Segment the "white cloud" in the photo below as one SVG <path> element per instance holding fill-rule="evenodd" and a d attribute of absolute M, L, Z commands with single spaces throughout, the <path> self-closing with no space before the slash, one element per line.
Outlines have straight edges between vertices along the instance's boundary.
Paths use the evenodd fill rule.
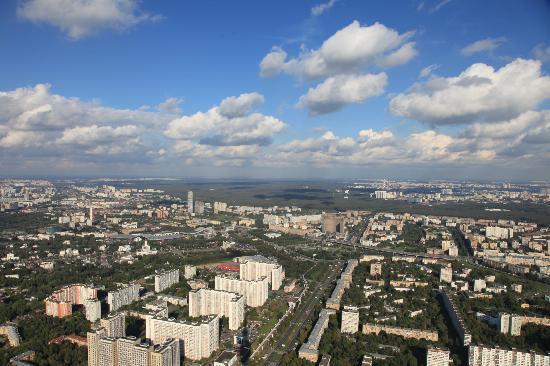
<path fill-rule="evenodd" d="M 149 143 L 147 139 L 158 134 L 155 129 L 168 123 L 175 116 L 170 113 L 125 109 L 117 109 L 103 106 L 97 103 L 88 102 L 51 93 L 51 87 L 46 84 L 37 84 L 36 86 L 20 88 L 10 91 L 0 91 L 0 151 L 6 155 L 18 155 L 27 160 L 30 156 L 36 156 L 42 159 L 64 156 L 80 162 L 96 160 L 121 159 L 120 161 L 137 160 L 144 158 L 143 154 Z M 121 156 L 129 152 L 133 152 L 132 156 Z"/>
<path fill-rule="evenodd" d="M 433 74 L 440 66 L 441 65 L 433 64 L 426 67 L 425 67 L 420 71 L 419 76 L 421 78 L 426 78 Z"/>
<path fill-rule="evenodd" d="M 417 54 L 413 42 L 406 42 L 413 36 L 414 32 L 400 33 L 379 23 L 375 23 L 369 26 L 361 26 L 357 20 L 349 25 L 341 29 L 324 41 L 321 47 L 315 50 L 303 51 L 301 55 L 287 61 L 287 55 L 281 48 L 275 48 L 260 62 L 260 72 L 262 76 L 272 76 L 282 72 L 294 75 L 301 79 L 311 79 L 322 78 L 339 74 L 357 72 L 367 67 L 376 65 L 384 67 L 392 67 L 407 62 Z"/>
<path fill-rule="evenodd" d="M 162 112 L 177 114 L 181 113 L 181 109 L 180 105 L 183 101 L 184 100 L 180 98 L 170 97 L 163 102 L 158 105 L 158 110 Z"/>
<path fill-rule="evenodd" d="M 161 18 L 157 15 L 152 15 L 140 9 L 138 0 L 25 0 L 20 3 L 17 12 L 19 17 L 38 23 L 47 23 L 60 29 L 71 38 L 76 40 L 98 32 L 105 29 L 124 30 L 146 21 L 154 21 Z"/>
<path fill-rule="evenodd" d="M 285 62 L 287 55 L 285 51 L 278 47 L 274 47 L 262 60 L 260 64 L 260 75 L 263 77 L 271 77 L 276 75 L 282 71 L 285 66 Z"/>
<path fill-rule="evenodd" d="M 179 140 L 176 144 L 180 153 L 183 146 L 196 146 L 200 145 L 221 146 L 236 146 L 255 145 L 262 146 L 271 144 L 273 136 L 283 130 L 287 124 L 274 117 L 258 113 L 251 113 L 252 108 L 263 102 L 263 96 L 257 93 L 249 93 L 234 97 L 226 98 L 221 102 L 220 106 L 214 107 L 205 112 L 200 112 L 172 120 L 164 132 L 165 137 L 175 140 Z"/>
<path fill-rule="evenodd" d="M 311 14 L 314 16 L 318 16 L 325 12 L 331 8 L 333 7 L 337 0 L 329 0 L 325 3 L 322 3 L 314 6 L 311 10 Z"/>
<path fill-rule="evenodd" d="M 547 46 L 543 43 L 539 44 L 533 48 L 532 52 L 535 58 L 545 63 L 550 63 L 550 46 Z"/>
<path fill-rule="evenodd" d="M 313 88 L 310 88 L 307 93 L 300 98 L 298 104 L 299 107 L 308 109 L 310 115 L 319 115 L 334 112 L 340 110 L 347 104 L 356 103 L 360 103 L 371 97 L 382 94 L 387 83 L 387 76 L 384 72 L 379 74 L 353 75 L 340 75 L 326 79 L 325 81 Z"/>
<path fill-rule="evenodd" d="M 507 40 L 502 37 L 499 38 L 488 38 L 476 41 L 468 45 L 461 50 L 461 53 L 466 56 L 469 56 L 476 53 L 484 52 L 488 51 L 492 51 L 499 47 L 503 43 Z"/>
<path fill-rule="evenodd" d="M 433 7 L 430 11 L 430 13 L 434 13 L 438 11 L 443 7 L 452 1 L 453 0 L 442 0 Z"/>
<path fill-rule="evenodd" d="M 229 118 L 242 117 L 249 113 L 251 110 L 253 108 L 264 103 L 264 97 L 258 93 L 254 92 L 252 93 L 248 93 L 242 94 L 237 97 L 229 97 L 224 99 L 220 104 L 219 109 L 219 113 L 223 116 Z"/>
<path fill-rule="evenodd" d="M 456 77 L 442 78 L 434 78 L 423 84 L 417 84 L 406 93 L 395 96 L 390 102 L 390 111 L 395 115 L 405 117 L 432 124 L 440 125 L 495 121 L 513 118 L 534 108 L 550 96 L 550 77 L 542 75 L 540 61 L 518 59 L 496 70 L 490 66 L 482 63 L 474 64 L 468 68 Z"/>

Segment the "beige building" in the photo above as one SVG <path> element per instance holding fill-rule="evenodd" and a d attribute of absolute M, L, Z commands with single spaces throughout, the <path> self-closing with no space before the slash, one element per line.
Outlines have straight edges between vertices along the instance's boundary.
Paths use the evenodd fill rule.
<path fill-rule="evenodd" d="M 374 277 L 377 277 L 382 275 L 382 264 L 378 262 L 377 262 L 370 264 L 370 275 Z"/>
<path fill-rule="evenodd" d="M 429 346 L 427 350 L 426 361 L 426 366 L 449 366 L 450 362 L 450 354 L 449 350 L 438 348 L 433 347 Z"/>
<path fill-rule="evenodd" d="M 237 331 L 244 321 L 245 313 L 245 300 L 244 296 L 232 292 L 210 289 L 200 289 L 189 292 L 188 298 L 189 312 L 189 316 L 196 317 L 207 315 L 213 315 L 224 316 L 229 319 L 229 329 Z"/>
<path fill-rule="evenodd" d="M 317 321 L 310 334 L 306 343 L 302 344 L 299 350 L 299 357 L 307 360 L 311 362 L 317 363 L 319 357 L 319 353 L 318 349 L 322 336 L 324 332 L 328 326 L 329 320 L 329 316 L 336 313 L 334 309 L 322 309 L 319 315 L 318 321 Z"/>
<path fill-rule="evenodd" d="M 342 312 L 341 333 L 348 333 L 353 334 L 359 331 L 359 312 L 357 307 L 345 306 Z"/>
<path fill-rule="evenodd" d="M 453 274 L 452 267 L 450 266 L 445 266 L 447 267 L 442 267 L 440 271 L 440 282 L 442 282 L 451 283 Z"/>
<path fill-rule="evenodd" d="M 423 339 L 436 342 L 438 339 L 438 335 L 437 331 L 433 331 L 417 329 L 382 325 L 369 323 L 365 323 L 362 330 L 364 334 L 378 334 L 382 331 L 388 334 L 392 334 L 400 336 L 404 338 L 417 339 Z"/>
<path fill-rule="evenodd" d="M 268 300 L 269 286 L 269 282 L 267 277 L 263 277 L 257 280 L 245 280 L 228 277 L 216 276 L 215 279 L 215 289 L 224 291 L 233 292 L 244 296 L 246 305 L 252 307 L 258 307 L 263 305 Z"/>
<path fill-rule="evenodd" d="M 154 317 L 147 322 L 146 331 L 146 337 L 156 344 L 165 342 L 167 339 L 172 338 L 180 340 L 181 349 L 185 357 L 194 360 L 198 360 L 209 357 L 219 346 L 219 320 L 218 316 L 210 316 L 200 321 L 181 321 Z"/>
<path fill-rule="evenodd" d="M 125 313 L 119 313 L 117 314 L 112 314 L 105 318 L 100 320 L 100 325 L 105 331 L 106 337 L 115 338 L 123 337 L 126 335 L 125 330 Z"/>

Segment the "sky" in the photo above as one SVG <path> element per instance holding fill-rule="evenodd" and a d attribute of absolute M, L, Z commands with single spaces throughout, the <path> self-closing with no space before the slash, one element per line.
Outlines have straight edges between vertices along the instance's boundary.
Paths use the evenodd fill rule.
<path fill-rule="evenodd" d="M 0 176 L 97 177 L 380 178 L 526 181 L 550 179 L 550 2 L 541 0 L 386 0 L 236 1 L 100 0 L 17 0 L 0 2 Z"/>

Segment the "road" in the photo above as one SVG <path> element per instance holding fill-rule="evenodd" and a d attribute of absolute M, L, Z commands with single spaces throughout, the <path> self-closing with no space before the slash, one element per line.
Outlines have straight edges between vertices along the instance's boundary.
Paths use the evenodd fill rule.
<path fill-rule="evenodd" d="M 316 303 L 318 303 L 320 298 L 327 292 L 332 289 L 332 284 L 341 273 L 344 261 L 334 262 L 335 265 L 330 269 L 327 277 L 323 277 L 323 280 L 317 283 L 313 289 L 307 294 L 302 302 L 294 313 L 290 318 L 290 323 L 283 331 L 275 335 L 275 340 L 271 349 L 272 350 L 265 359 L 265 364 L 270 365 L 278 365 L 278 359 L 284 354 L 293 350 L 296 346 L 295 342 L 301 330 L 311 315 Z"/>

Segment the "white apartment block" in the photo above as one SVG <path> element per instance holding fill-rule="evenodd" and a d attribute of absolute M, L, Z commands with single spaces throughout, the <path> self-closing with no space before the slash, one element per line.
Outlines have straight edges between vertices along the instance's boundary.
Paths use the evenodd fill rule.
<path fill-rule="evenodd" d="M 498 227 L 487 226 L 486 229 L 486 237 L 492 238 L 503 239 L 508 239 L 513 237 L 513 230 L 512 228 L 508 228 Z"/>
<path fill-rule="evenodd" d="M 184 268 L 184 278 L 187 279 L 193 279 L 196 275 L 197 271 L 196 266 L 190 265 L 185 265 Z"/>
<path fill-rule="evenodd" d="M 450 362 L 450 353 L 448 350 L 437 348 L 432 347 L 428 347 L 427 351 L 426 362 L 426 366 L 449 366 Z"/>
<path fill-rule="evenodd" d="M 119 289 L 114 291 L 110 291 L 108 294 L 108 298 L 107 302 L 109 306 L 109 311 L 114 311 L 118 310 L 121 306 L 127 305 L 139 299 L 139 284 L 129 284 Z"/>
<path fill-rule="evenodd" d="M 104 328 L 98 328 L 87 333 L 88 349 L 88 366 L 180 366 L 180 349 L 179 340 L 175 339 L 167 339 L 163 344 L 155 345 L 148 343 L 142 343 L 134 337 L 127 337 L 117 338 L 107 337 Z"/>
<path fill-rule="evenodd" d="M 342 316 L 341 331 L 343 333 L 348 333 L 353 334 L 359 331 L 359 312 L 357 307 L 345 306 L 342 312 Z"/>
<path fill-rule="evenodd" d="M 84 305 L 86 318 L 89 321 L 93 323 L 101 318 L 101 304 L 100 300 L 96 299 L 88 299 L 84 301 Z"/>
<path fill-rule="evenodd" d="M 550 356 L 528 352 L 523 352 L 516 350 L 512 350 L 502 349 L 498 347 L 492 348 L 490 347 L 470 345 L 468 351 L 468 365 L 471 366 L 550 366 Z"/>
<path fill-rule="evenodd" d="M 209 289 L 200 289 L 189 292 L 188 298 L 189 310 L 189 316 L 196 317 L 207 315 L 213 315 L 224 316 L 229 319 L 229 329 L 234 330 L 238 330 L 244 320 L 245 314 L 245 297 L 236 293 L 219 290 Z"/>
<path fill-rule="evenodd" d="M 186 321 L 179 321 L 172 319 L 166 319 L 155 317 L 148 322 L 146 329 L 146 337 L 155 343 L 161 343 L 170 338 L 181 340 L 180 347 L 185 357 L 194 360 L 198 360 L 209 357 L 219 346 L 219 318 L 216 316 L 210 316 L 202 320 L 190 322 Z"/>
<path fill-rule="evenodd" d="M 272 290 L 279 290 L 285 277 L 284 269 L 279 264 L 260 255 L 255 256 L 239 257 L 240 267 L 240 279 L 252 281 L 256 281 L 263 277 L 267 277 Z"/>
<path fill-rule="evenodd" d="M 156 274 L 154 278 L 155 280 L 155 292 L 157 293 L 161 292 L 175 284 L 179 282 L 179 269 L 168 271 L 164 271 Z"/>
<path fill-rule="evenodd" d="M 268 300 L 269 282 L 267 277 L 263 277 L 257 280 L 245 280 L 228 277 L 216 276 L 215 279 L 215 289 L 224 291 L 233 292 L 244 296 L 245 298 L 246 305 L 252 307 L 258 307 L 263 305 Z"/>
<path fill-rule="evenodd" d="M 479 292 L 486 288 L 486 281 L 481 279 L 477 279 L 475 280 L 474 281 L 474 292 Z"/>

